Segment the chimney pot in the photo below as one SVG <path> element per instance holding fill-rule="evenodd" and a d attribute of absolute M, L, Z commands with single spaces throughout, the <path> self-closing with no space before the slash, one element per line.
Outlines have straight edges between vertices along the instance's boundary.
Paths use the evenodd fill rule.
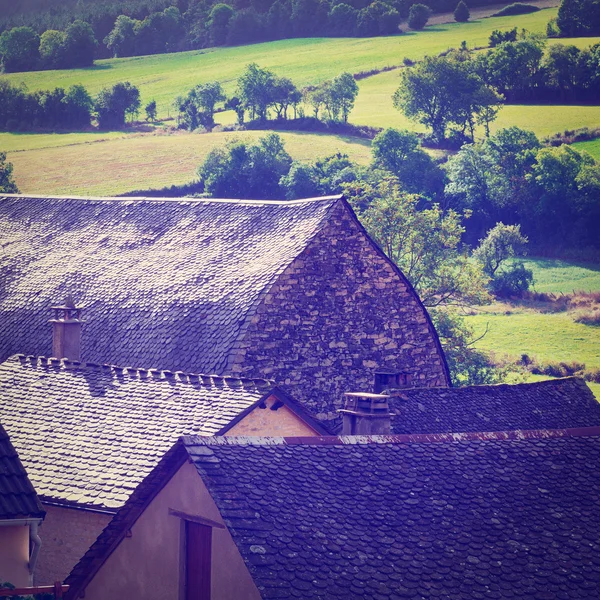
<path fill-rule="evenodd" d="M 75 361 L 81 361 L 81 328 L 84 321 L 81 318 L 82 307 L 76 307 L 70 295 L 62 306 L 52 306 L 53 317 L 50 321 L 52 324 L 52 355 L 58 358 L 66 358 Z"/>
<path fill-rule="evenodd" d="M 390 434 L 391 428 L 391 417 L 389 409 L 388 395 L 369 393 L 345 393 L 346 398 L 344 408 L 339 411 L 343 417 L 342 435 L 383 435 Z"/>

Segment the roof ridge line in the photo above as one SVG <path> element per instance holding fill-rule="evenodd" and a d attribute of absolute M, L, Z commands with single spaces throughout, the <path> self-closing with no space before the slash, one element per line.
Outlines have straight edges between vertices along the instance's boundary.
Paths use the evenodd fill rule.
<path fill-rule="evenodd" d="M 600 436 L 600 426 L 554 429 L 501 431 L 491 432 L 476 432 L 421 434 L 370 435 L 341 436 L 287 437 L 278 436 L 268 437 L 233 436 L 207 436 L 187 435 L 180 438 L 186 446 L 200 445 L 209 446 L 248 446 L 299 445 L 315 445 L 322 446 L 341 445 L 419 443 L 444 443 L 470 441 L 505 441 L 580 437 L 595 436 Z"/>
<path fill-rule="evenodd" d="M 104 363 L 103 364 L 81 361 L 73 361 L 72 359 L 20 354 L 12 356 L 23 365 L 28 363 L 35 367 L 58 367 L 63 370 L 96 371 L 103 372 L 112 376 L 121 376 L 127 374 L 132 379 L 144 380 L 148 378 L 155 381 L 169 381 L 174 383 L 191 385 L 198 384 L 205 387 L 216 387 L 211 383 L 219 381 L 231 387 L 238 385 L 245 388 L 249 382 L 259 390 L 275 387 L 274 380 L 263 378 L 255 378 L 177 371 L 172 371 L 168 369 L 150 368 L 141 368 Z"/>
<path fill-rule="evenodd" d="M 493 388 L 495 389 L 504 387 L 513 388 L 519 386 L 533 386 L 555 384 L 558 382 L 565 382 L 570 381 L 578 383 L 585 382 L 584 378 L 574 375 L 571 376 L 555 377 L 539 381 L 524 381 L 512 383 L 505 382 L 490 384 L 477 384 L 465 386 L 452 387 L 444 386 L 435 386 L 429 387 L 419 386 L 415 386 L 396 388 L 390 388 L 387 393 L 399 392 L 410 392 L 443 391 L 452 392 L 475 389 L 488 389 Z"/>
<path fill-rule="evenodd" d="M 260 205 L 293 206 L 300 204 L 313 203 L 338 200 L 343 197 L 341 194 L 292 200 L 263 200 L 216 198 L 172 197 L 130 196 L 58 196 L 31 194 L 14 194 L 2 193 L 0 198 L 40 199 L 61 200 L 92 201 L 112 201 L 119 202 L 142 201 L 171 202 L 175 203 L 185 201 L 199 204 L 206 203 L 241 204 Z"/>

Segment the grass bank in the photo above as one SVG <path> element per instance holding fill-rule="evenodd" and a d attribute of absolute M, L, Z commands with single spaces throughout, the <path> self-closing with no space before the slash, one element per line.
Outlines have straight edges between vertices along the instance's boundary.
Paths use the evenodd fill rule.
<path fill-rule="evenodd" d="M 116 195 L 138 189 L 148 189 L 188 183 L 195 178 L 196 169 L 211 149 L 233 139 L 255 140 L 266 134 L 261 131 L 245 131 L 202 134 L 183 132 L 168 134 L 139 134 L 103 139 L 84 134 L 56 136 L 50 145 L 45 145 L 45 138 L 34 134 L 30 138 L 0 133 L 0 148 L 3 142 L 14 150 L 7 155 L 13 164 L 16 183 L 23 193 L 47 195 Z M 309 161 L 318 156 L 325 156 L 344 151 L 355 161 L 365 165 L 370 159 L 370 143 L 364 139 L 320 134 L 280 132 L 287 150 L 294 159 Z"/>

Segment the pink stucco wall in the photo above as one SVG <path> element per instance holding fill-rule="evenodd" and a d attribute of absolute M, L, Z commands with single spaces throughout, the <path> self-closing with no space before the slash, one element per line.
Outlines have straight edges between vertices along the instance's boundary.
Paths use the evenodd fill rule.
<path fill-rule="evenodd" d="M 111 519 L 112 515 L 60 507 L 44 504 L 46 516 L 42 525 L 39 530 L 39 534 L 42 540 L 42 544 L 34 576 L 35 585 L 49 585 L 57 581 L 63 581 L 74 566 L 88 549 Z"/>
<path fill-rule="evenodd" d="M 277 398 L 270 396 L 265 402 L 266 408 L 256 408 L 231 428 L 225 435 L 230 436 L 310 436 L 320 435 L 309 426 L 298 416 L 285 406 L 281 406 L 273 411 L 271 407 L 277 402 Z"/>
<path fill-rule="evenodd" d="M 0 526 L 0 582 L 9 582 L 18 587 L 25 587 L 31 585 L 28 565 L 29 561 L 29 525 L 21 525 L 17 526 Z"/>
<path fill-rule="evenodd" d="M 170 509 L 222 523 L 219 511 L 193 465 L 186 462 L 153 500 L 131 529 L 131 537 L 125 537 L 101 567 L 87 587 L 85 593 L 86 600 L 105 600 L 109 598 L 138 598 L 146 600 L 177 600 L 182 592 L 181 571 L 182 534 L 181 519 L 169 514 Z M 260 600 L 260 595 L 227 529 L 214 528 L 212 554 L 212 600 Z"/>

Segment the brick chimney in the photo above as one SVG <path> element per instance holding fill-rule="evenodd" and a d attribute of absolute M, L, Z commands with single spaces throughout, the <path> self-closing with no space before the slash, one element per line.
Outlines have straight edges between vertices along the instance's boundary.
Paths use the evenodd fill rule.
<path fill-rule="evenodd" d="M 66 358 L 76 361 L 81 361 L 81 330 L 83 321 L 81 319 L 81 308 L 76 307 L 71 297 L 68 296 L 63 306 L 53 306 L 54 318 L 49 321 L 52 323 L 52 356 L 59 358 Z"/>
<path fill-rule="evenodd" d="M 344 409 L 338 411 L 343 415 L 342 435 L 381 435 L 390 434 L 391 426 L 391 419 L 388 401 L 389 396 L 380 394 L 368 393 L 344 393 L 346 398 Z"/>

